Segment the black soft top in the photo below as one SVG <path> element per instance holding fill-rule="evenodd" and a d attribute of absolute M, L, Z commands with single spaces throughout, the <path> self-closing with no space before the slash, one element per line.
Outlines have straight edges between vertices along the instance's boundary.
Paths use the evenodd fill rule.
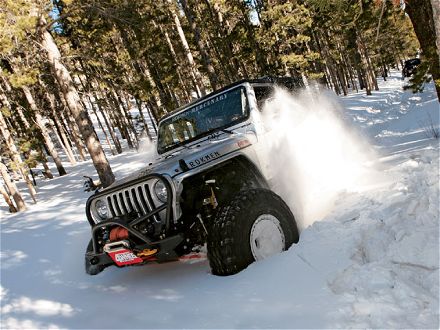
<path fill-rule="evenodd" d="M 405 61 L 405 65 L 419 65 L 421 62 L 422 61 L 418 58 L 412 58 L 414 59 L 410 59 Z"/>
<path fill-rule="evenodd" d="M 231 88 L 246 83 L 250 83 L 251 85 L 260 84 L 273 84 L 282 86 L 290 90 L 298 89 L 304 87 L 304 83 L 301 77 L 277 77 L 265 76 L 260 78 L 252 79 L 243 79 L 223 87 L 208 94 L 191 102 L 180 107 L 175 110 L 168 113 L 162 117 L 159 121 L 161 121 L 172 116 L 176 113 L 187 107 L 189 107 L 194 104 L 202 101 Z"/>

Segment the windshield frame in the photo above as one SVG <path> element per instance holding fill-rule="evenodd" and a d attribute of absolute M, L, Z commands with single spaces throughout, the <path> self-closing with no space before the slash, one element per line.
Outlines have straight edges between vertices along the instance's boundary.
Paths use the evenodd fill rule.
<path fill-rule="evenodd" d="M 246 83 L 229 88 L 220 92 L 221 93 L 216 92 L 212 93 L 209 97 L 204 97 L 198 100 L 183 107 L 183 109 L 171 115 L 166 117 L 159 122 L 158 129 L 158 135 L 157 150 L 158 154 L 162 154 L 172 150 L 183 146 L 187 144 L 198 140 L 204 137 L 211 135 L 213 132 L 220 131 L 229 127 L 239 124 L 248 120 L 250 115 L 250 108 L 251 108 L 249 100 L 248 93 L 249 88 Z M 245 99 L 245 109 L 244 116 L 225 125 L 210 129 L 194 137 L 184 141 L 167 146 L 169 147 L 160 148 L 159 143 L 160 138 L 159 134 L 162 124 L 166 122 L 172 118 L 192 109 L 200 104 L 205 102 L 222 94 L 227 93 L 237 89 L 242 89 L 244 93 Z"/>

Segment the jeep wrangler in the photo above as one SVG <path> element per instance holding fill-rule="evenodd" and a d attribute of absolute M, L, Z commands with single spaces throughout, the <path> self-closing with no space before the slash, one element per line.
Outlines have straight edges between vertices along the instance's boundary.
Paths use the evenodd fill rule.
<path fill-rule="evenodd" d="M 138 172 L 98 191 L 87 200 L 86 214 L 91 227 L 91 237 L 85 256 L 85 267 L 88 274 L 95 275 L 111 264 L 120 267 L 178 260 L 182 257 L 190 255 L 206 245 L 209 263 L 213 274 L 220 275 L 235 274 L 254 262 L 285 250 L 298 241 L 299 235 L 294 216 L 286 203 L 269 188 L 270 177 L 260 155 L 266 132 L 261 119 L 261 112 L 264 104 L 272 95 L 276 84 L 291 89 L 302 87 L 302 80 L 295 78 L 265 78 L 240 81 L 205 96 L 165 116 L 158 124 L 157 159 Z"/>

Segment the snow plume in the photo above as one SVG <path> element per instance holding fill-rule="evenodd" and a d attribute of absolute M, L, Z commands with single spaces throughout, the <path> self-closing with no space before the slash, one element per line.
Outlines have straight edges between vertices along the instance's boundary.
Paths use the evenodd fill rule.
<path fill-rule="evenodd" d="M 335 97 L 328 92 L 322 92 L 316 93 L 308 90 L 294 96 L 283 89 L 277 89 L 273 97 L 267 101 L 263 109 L 263 125 L 266 132 L 262 157 L 273 190 L 282 196 L 296 217 L 300 229 L 304 229 L 315 221 L 323 218 L 331 209 L 339 193 L 345 191 L 359 190 L 360 186 L 367 184 L 372 175 L 367 165 L 375 158 L 367 142 L 349 128 L 343 119 L 341 108 Z"/>
<path fill-rule="evenodd" d="M 156 158 L 158 157 L 157 149 L 157 145 L 155 141 L 148 139 L 150 138 L 146 138 L 142 140 L 141 140 L 139 145 L 138 152 L 139 156 L 143 159 L 147 161 L 152 161 Z"/>

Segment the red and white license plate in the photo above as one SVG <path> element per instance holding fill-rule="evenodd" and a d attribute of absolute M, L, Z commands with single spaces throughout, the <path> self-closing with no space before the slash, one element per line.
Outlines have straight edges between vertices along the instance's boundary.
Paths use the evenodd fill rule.
<path fill-rule="evenodd" d="M 133 252 L 127 249 L 117 249 L 119 250 L 114 250 L 110 252 L 108 252 L 109 255 L 115 263 L 119 266 L 121 266 L 135 264 L 143 262 L 143 260 L 135 255 Z"/>

